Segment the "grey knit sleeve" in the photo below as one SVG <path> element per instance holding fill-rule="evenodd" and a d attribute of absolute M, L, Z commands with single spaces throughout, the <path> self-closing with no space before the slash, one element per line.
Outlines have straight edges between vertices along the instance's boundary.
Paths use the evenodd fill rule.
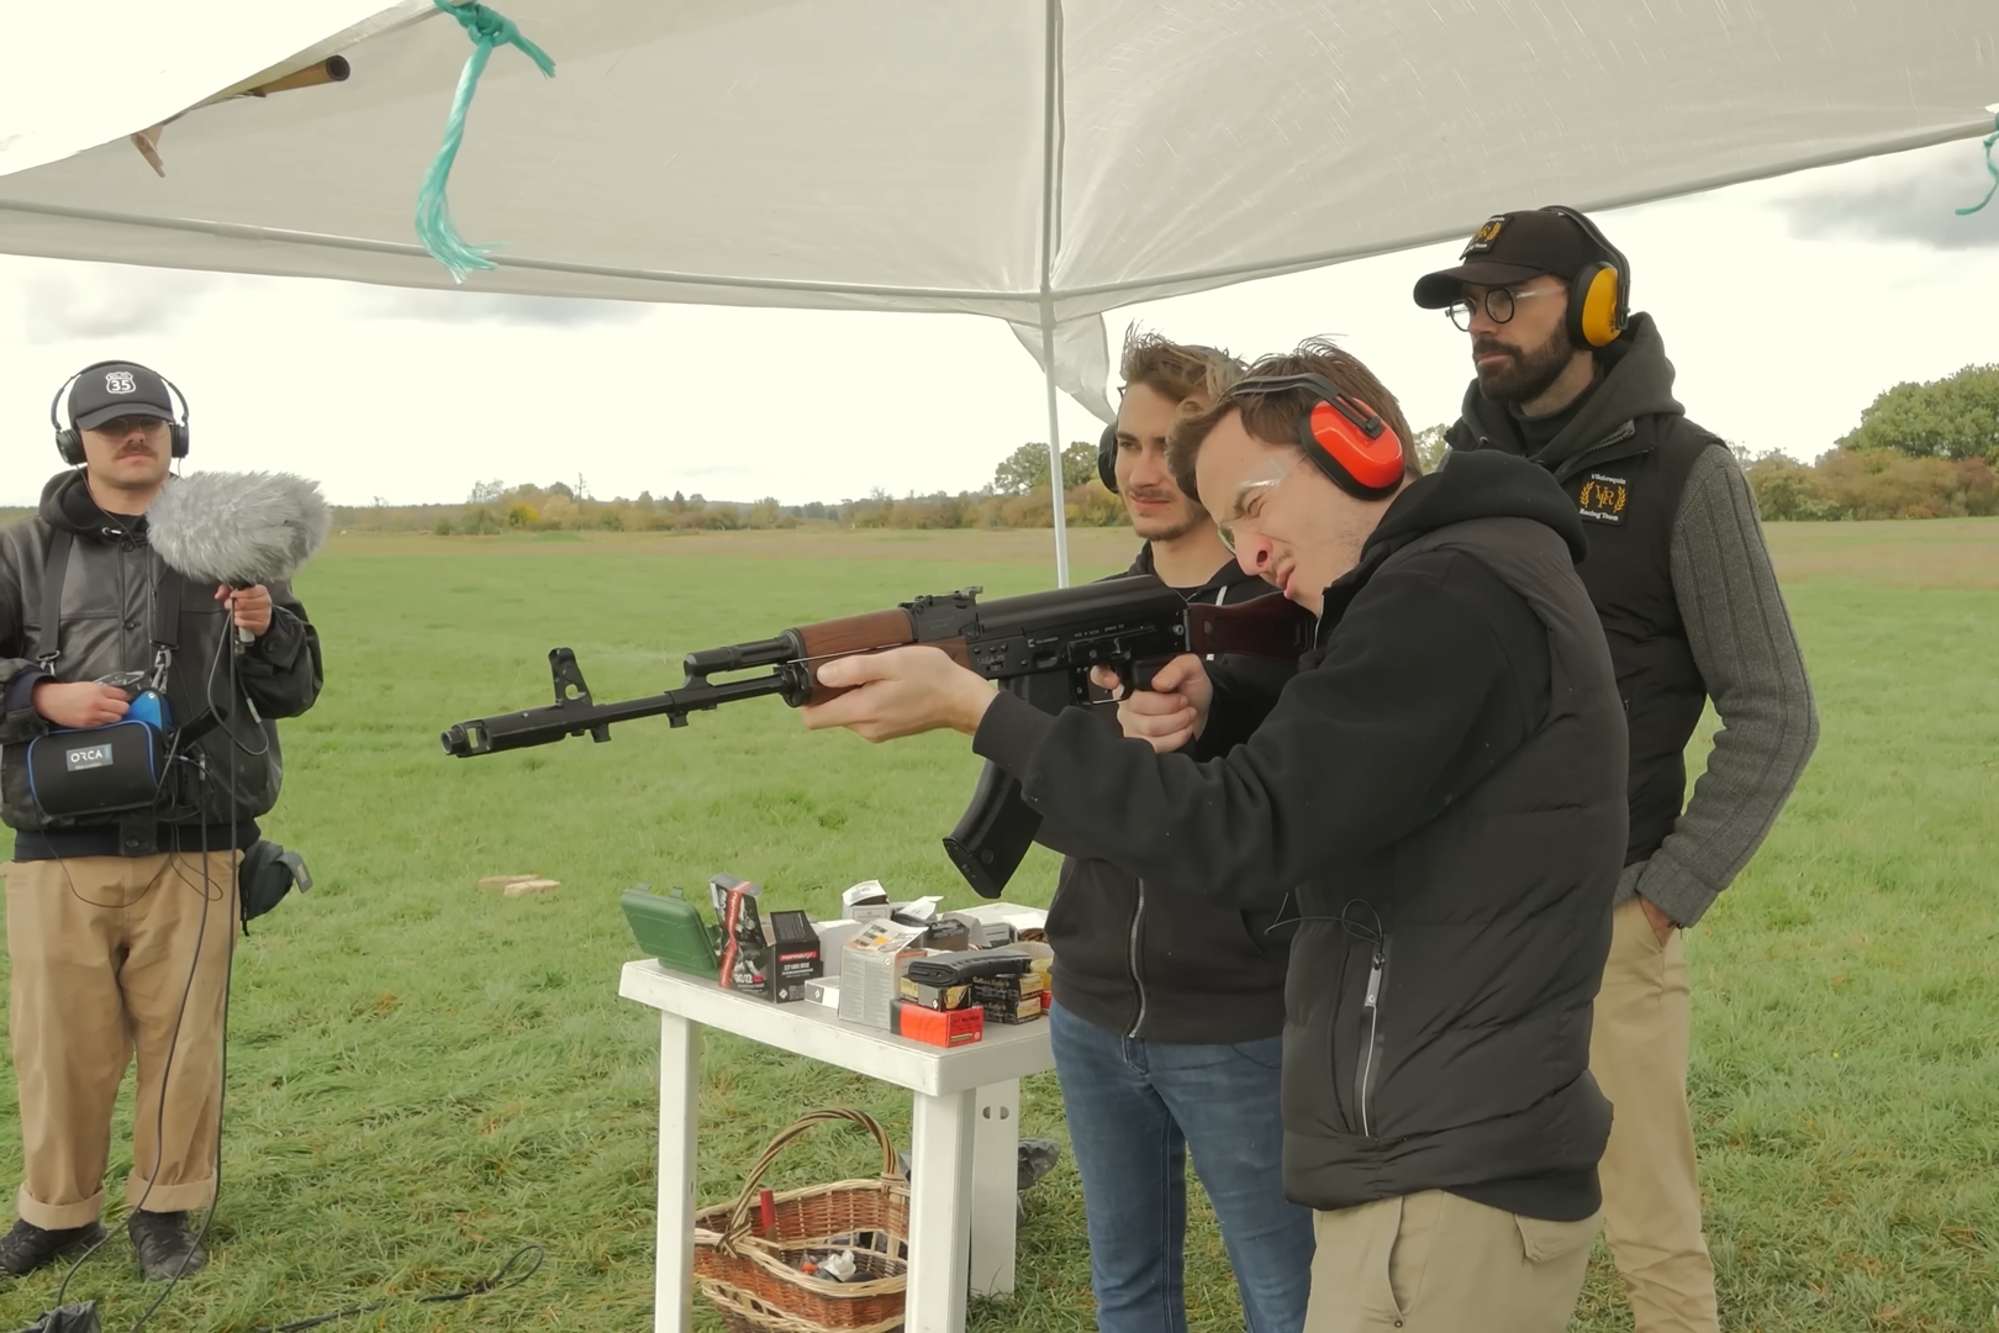
<path fill-rule="evenodd" d="M 1760 848 L 1806 766 L 1819 738 L 1816 708 L 1802 656 L 1774 573 L 1752 493 L 1731 452 L 1715 444 L 1696 461 L 1687 480 L 1669 551 L 1672 582 L 1692 653 L 1721 722 L 1705 771 L 1676 825 L 1638 875 L 1634 889 L 1682 926 L 1695 923 Z"/>

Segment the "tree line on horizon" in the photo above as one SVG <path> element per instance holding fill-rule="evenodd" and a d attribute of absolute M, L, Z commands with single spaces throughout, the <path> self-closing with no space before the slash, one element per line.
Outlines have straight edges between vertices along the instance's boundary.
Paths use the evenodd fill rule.
<path fill-rule="evenodd" d="M 1052 521 L 1046 446 L 1031 441 L 997 464 L 992 482 L 974 492 L 893 495 L 881 487 L 858 499 L 786 505 L 771 496 L 752 501 L 710 501 L 700 493 L 601 500 L 589 496 L 585 479 L 541 485 L 482 482 L 459 504 L 333 506 L 334 522 L 343 529 L 418 532 L 449 536 L 585 530 L 682 532 L 819 527 L 923 529 L 1047 528 Z M 1936 381 L 1899 383 L 1879 394 L 1856 426 L 1808 464 L 1774 450 L 1755 453 L 1733 444 L 1766 521 L 1910 519 L 1999 515 L 1999 363 L 1969 366 Z M 1116 527 L 1128 521 L 1122 505 L 1097 479 L 1094 442 L 1072 441 L 1062 449 L 1066 523 L 1077 527 Z M 1417 432 L 1417 445 L 1426 470 L 1434 470 L 1446 450 L 1443 424 Z M 16 521 L 32 512 L 28 507 L 0 508 L 0 522 Z"/>
<path fill-rule="evenodd" d="M 1776 450 L 1754 452 L 1732 443 L 1766 521 L 1910 519 L 1999 515 L 1999 363 L 1969 365 L 1937 381 L 1899 383 L 1879 394 L 1855 427 L 1808 464 Z M 1045 528 L 1052 524 L 1046 444 L 1025 443 L 997 465 L 992 483 L 974 492 L 892 495 L 879 487 L 862 499 L 788 506 L 771 497 L 748 504 L 708 501 L 698 494 L 656 501 L 648 492 L 634 500 L 586 501 L 562 483 L 549 488 L 482 486 L 455 512 L 438 511 L 426 524 L 439 534 L 587 528 L 686 531 L 797 527 L 802 524 L 856 528 Z M 1124 508 L 1096 477 L 1095 444 L 1075 440 L 1063 448 L 1066 523 L 1114 528 L 1127 522 Z M 1447 451 L 1444 424 L 1417 432 L 1417 448 L 1426 470 L 1435 470 Z"/>

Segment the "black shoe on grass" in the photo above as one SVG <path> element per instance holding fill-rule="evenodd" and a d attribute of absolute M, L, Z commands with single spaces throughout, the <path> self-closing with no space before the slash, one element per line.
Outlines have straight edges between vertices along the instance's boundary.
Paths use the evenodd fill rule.
<path fill-rule="evenodd" d="M 72 1252 L 96 1243 L 104 1237 L 102 1225 L 95 1221 L 79 1227 L 52 1230 L 39 1227 L 24 1220 L 17 1220 L 13 1227 L 0 1241 L 0 1271 L 17 1277 L 26 1276 Z"/>
<path fill-rule="evenodd" d="M 128 1228 L 142 1276 L 148 1281 L 166 1281 L 193 1273 L 206 1264 L 206 1256 L 187 1227 L 185 1212 L 162 1213 L 136 1210 L 128 1220 Z"/>

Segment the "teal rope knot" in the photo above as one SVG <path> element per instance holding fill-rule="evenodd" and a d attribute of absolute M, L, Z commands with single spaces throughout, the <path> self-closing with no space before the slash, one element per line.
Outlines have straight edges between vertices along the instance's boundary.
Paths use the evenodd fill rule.
<path fill-rule="evenodd" d="M 473 92 L 495 46 L 512 46 L 526 54 L 547 77 L 554 77 L 554 62 L 540 47 L 522 35 L 512 20 L 480 3 L 454 4 L 447 0 L 433 0 L 434 5 L 457 20 L 475 46 L 462 72 L 441 145 L 420 189 L 415 228 L 427 251 L 452 271 L 455 281 L 462 283 L 468 271 L 496 267 L 485 255 L 492 245 L 470 246 L 458 232 L 445 195 L 445 186 L 463 137 L 466 116 Z"/>
<path fill-rule="evenodd" d="M 512 45 L 521 41 L 517 26 L 505 16 L 481 4 L 474 3 L 464 4 L 440 3 L 461 25 L 475 42 L 483 42 L 489 45 Z"/>
<path fill-rule="evenodd" d="M 1999 115 L 1995 115 L 1995 132 L 1983 140 L 1986 169 L 1993 179 L 1993 185 L 1989 188 L 1986 196 L 1975 206 L 1955 209 L 1957 216 L 1967 216 L 1983 209 L 1999 191 L 1999 164 L 1995 164 L 1993 154 L 1995 144 L 1999 144 Z"/>

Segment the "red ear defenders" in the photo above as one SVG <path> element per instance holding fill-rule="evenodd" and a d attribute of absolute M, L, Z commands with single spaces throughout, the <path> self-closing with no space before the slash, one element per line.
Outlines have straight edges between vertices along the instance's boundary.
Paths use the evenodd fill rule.
<path fill-rule="evenodd" d="M 68 378 L 58 390 L 50 405 L 50 420 L 55 432 L 55 443 L 64 462 L 73 466 L 83 466 L 86 459 L 81 433 L 71 427 L 64 426 L 58 416 L 58 408 L 74 383 L 90 371 L 109 366 L 135 364 L 124 360 L 106 360 L 86 366 Z M 180 402 L 180 419 L 168 422 L 172 458 L 185 458 L 189 450 L 188 420 L 191 413 L 185 396 L 172 381 L 161 375 L 161 379 Z"/>
<path fill-rule="evenodd" d="M 1318 398 L 1298 420 L 1298 439 L 1308 458 L 1343 491 L 1362 500 L 1381 499 L 1397 491 L 1406 473 L 1402 442 L 1396 432 L 1366 404 L 1347 394 L 1322 375 L 1308 374 L 1253 376 L 1237 382 L 1227 392 L 1231 399 L 1251 394 L 1278 393 L 1301 387 L 1312 389 Z"/>
<path fill-rule="evenodd" d="M 1567 206 L 1551 205 L 1545 209 L 1574 222 L 1587 238 L 1612 258 L 1612 262 L 1591 262 L 1572 278 L 1566 328 L 1573 347 L 1599 349 L 1616 341 L 1628 327 L 1630 274 L 1628 260 L 1586 215 Z"/>

